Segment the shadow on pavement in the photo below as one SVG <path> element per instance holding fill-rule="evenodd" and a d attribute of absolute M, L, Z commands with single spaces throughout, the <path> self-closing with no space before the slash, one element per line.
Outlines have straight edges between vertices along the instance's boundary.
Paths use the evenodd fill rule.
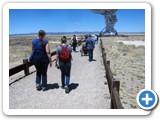
<path fill-rule="evenodd" d="M 53 83 L 55 84 L 47 84 L 47 89 L 46 90 L 54 89 L 58 89 L 59 87 L 58 83 Z"/>
<path fill-rule="evenodd" d="M 96 59 L 92 59 L 92 61 L 98 61 Z"/>
<path fill-rule="evenodd" d="M 74 51 L 76 53 L 80 51 Z"/>
<path fill-rule="evenodd" d="M 70 92 L 78 87 L 80 85 L 77 83 L 71 83 L 69 86 L 69 88 Z"/>

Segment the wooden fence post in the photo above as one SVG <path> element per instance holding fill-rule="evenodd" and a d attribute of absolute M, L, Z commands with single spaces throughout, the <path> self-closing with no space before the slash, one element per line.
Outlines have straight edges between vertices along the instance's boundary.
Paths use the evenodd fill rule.
<path fill-rule="evenodd" d="M 116 89 L 118 92 L 119 95 L 120 83 L 120 81 L 115 80 L 113 81 L 112 82 L 112 88 Z"/>
<path fill-rule="evenodd" d="M 29 64 L 28 59 L 23 59 L 23 64 L 25 64 L 24 72 L 25 76 L 29 75 Z"/>
<path fill-rule="evenodd" d="M 112 94 L 114 93 L 111 93 L 111 100 L 110 109 L 114 109 L 113 100 Z"/>
<path fill-rule="evenodd" d="M 114 78 L 112 72 L 110 68 L 110 61 L 107 61 L 108 69 L 109 67 L 108 71 L 111 79 L 114 80 Z"/>
<path fill-rule="evenodd" d="M 120 82 L 121 81 L 117 81 L 113 80 L 112 82 L 112 86 L 111 97 L 111 109 L 116 109 L 121 108 L 122 109 L 123 108 L 120 102 L 115 102 L 117 101 L 119 100 L 116 100 L 115 95 L 113 94 L 115 94 L 114 91 L 117 91 L 118 95 L 117 93 L 116 95 L 119 96 Z"/>
<path fill-rule="evenodd" d="M 106 53 L 104 51 L 104 56 L 105 62 L 107 58 L 106 57 Z"/>
<path fill-rule="evenodd" d="M 106 59 L 106 53 L 104 51 L 103 56 L 103 61 L 105 69 L 106 72 L 107 70 L 107 62 L 106 64 L 107 60 L 106 61 L 107 57 Z"/>
<path fill-rule="evenodd" d="M 110 67 L 110 61 L 107 61 L 108 66 Z"/>

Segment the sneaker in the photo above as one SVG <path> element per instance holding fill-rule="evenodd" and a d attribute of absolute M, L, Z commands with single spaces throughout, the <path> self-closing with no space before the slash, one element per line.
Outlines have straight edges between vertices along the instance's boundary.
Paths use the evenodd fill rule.
<path fill-rule="evenodd" d="M 69 94 L 67 93 L 69 93 L 69 88 L 67 87 L 65 87 L 65 93 Z"/>
<path fill-rule="evenodd" d="M 92 62 L 92 60 L 87 60 L 90 62 Z"/>
<path fill-rule="evenodd" d="M 61 86 L 62 89 L 65 89 L 65 86 Z"/>
<path fill-rule="evenodd" d="M 47 90 L 46 87 L 42 87 L 42 91 L 46 91 Z"/>
<path fill-rule="evenodd" d="M 36 84 L 36 88 L 39 92 L 41 89 L 41 88 L 40 84 Z"/>

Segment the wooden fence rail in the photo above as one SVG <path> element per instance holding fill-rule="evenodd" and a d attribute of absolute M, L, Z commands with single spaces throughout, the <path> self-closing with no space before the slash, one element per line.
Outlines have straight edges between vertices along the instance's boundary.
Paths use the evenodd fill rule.
<path fill-rule="evenodd" d="M 29 59 L 23 59 L 23 64 L 17 66 L 10 69 L 9 70 L 9 76 L 11 76 L 15 74 L 24 70 L 25 77 L 26 76 L 30 74 L 29 67 L 31 67 L 33 64 L 32 63 L 27 60 Z M 51 53 L 51 56 L 54 56 L 56 53 L 56 51 L 55 51 Z"/>
<path fill-rule="evenodd" d="M 25 69 L 25 64 L 20 64 L 22 65 L 19 65 L 13 68 L 9 69 L 9 76 L 11 76 Z"/>
<path fill-rule="evenodd" d="M 24 70 L 25 77 L 26 76 L 30 74 L 29 67 L 31 67 L 33 64 L 32 63 L 27 60 L 29 59 L 23 59 L 23 64 L 17 66 L 10 69 L 9 70 L 9 76 L 11 76 L 15 74 Z M 56 51 L 55 51 L 51 53 L 51 57 L 52 56 L 56 55 Z M 86 41 L 84 40 L 82 40 L 81 43 Z M 80 43 L 77 45 L 82 45 Z M 53 61 L 55 61 L 54 59 Z"/>
<path fill-rule="evenodd" d="M 108 86 L 111 98 L 111 109 L 123 109 L 123 107 L 121 103 L 119 95 L 120 81 L 118 81 L 114 80 L 110 67 L 110 61 L 107 61 L 107 56 L 105 50 L 105 48 L 103 46 L 102 40 L 100 37 L 100 43 L 102 54 L 102 55 L 104 66 L 106 73 L 106 77 L 108 84 Z"/>

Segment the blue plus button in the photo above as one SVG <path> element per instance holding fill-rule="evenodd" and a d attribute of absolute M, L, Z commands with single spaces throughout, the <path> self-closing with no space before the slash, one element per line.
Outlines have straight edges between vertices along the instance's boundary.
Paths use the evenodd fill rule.
<path fill-rule="evenodd" d="M 137 98 L 137 102 L 139 106 L 143 109 L 148 110 L 152 109 L 154 106 L 155 108 L 155 106 L 157 103 L 157 95 L 154 91 L 150 90 L 142 90 L 138 93 Z"/>

